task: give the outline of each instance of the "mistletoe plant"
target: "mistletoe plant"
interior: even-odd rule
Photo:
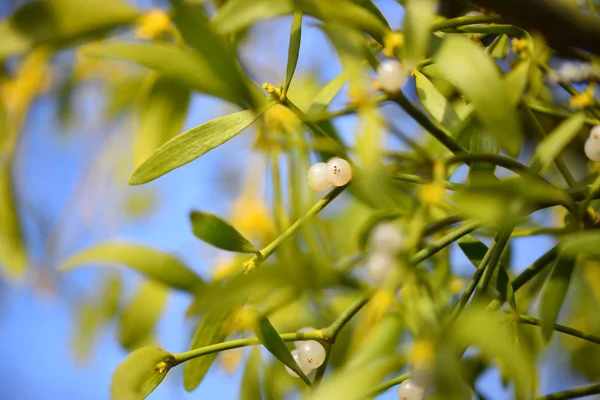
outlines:
[[[228,266],[210,280],[199,276],[173,255],[139,244],[106,242],[85,249],[61,263],[63,272],[91,263],[123,264],[146,278],[131,302],[121,308],[114,294],[120,283],[107,279],[101,310],[103,321],[118,319],[120,343],[133,353],[115,370],[110,389],[113,399],[145,399],[174,367],[183,365],[183,386],[190,392],[200,385],[219,353],[253,346],[246,362],[240,396],[244,399],[282,399],[294,391],[311,400],[372,398],[393,388],[401,400],[484,398],[475,384],[485,371],[495,370],[517,399],[570,399],[600,393],[600,383],[541,396],[538,366],[552,336],[565,337],[572,369],[591,381],[599,380],[600,335],[600,320],[594,310],[600,303],[596,199],[600,197],[597,162],[600,156],[600,112],[594,100],[600,37],[594,2],[542,1],[397,1],[406,13],[402,30],[394,30],[372,0],[234,0],[207,2],[172,0],[166,9],[141,13],[122,0],[49,0],[28,3],[1,25],[0,60],[25,54],[16,73],[6,77],[3,119],[8,120],[1,167],[2,262],[11,276],[23,273],[26,257],[11,187],[12,162],[27,107],[42,87],[31,75],[49,65],[52,54],[76,43],[86,59],[123,59],[153,70],[133,91],[144,94],[137,111],[142,123],[133,140],[134,166],[129,185],[147,184],[219,147],[253,125],[257,131],[255,150],[269,166],[271,213],[257,194],[244,199],[231,222],[205,211],[189,210],[190,233],[221,251],[235,253]],[[237,51],[249,30],[262,20],[292,16],[284,81],[260,84],[245,70]],[[342,71],[308,100],[301,92],[306,82],[295,73],[299,57],[312,50],[300,45],[306,24],[323,32],[335,49]],[[174,353],[152,345],[152,330],[161,313],[169,289],[189,294],[188,317],[196,326],[187,351]],[[237,111],[209,121],[180,134],[191,91],[215,97],[237,106]],[[555,244],[521,272],[513,271],[510,246],[518,237],[550,236]],[[406,135],[391,122],[400,114],[422,127],[421,135]],[[355,115],[358,128],[353,138],[338,127],[337,119]],[[462,253],[473,267],[468,275],[461,274],[452,254]],[[402,151],[383,145],[385,132],[403,141]],[[342,106],[329,106],[344,87],[348,90]],[[130,26],[136,27],[137,40],[127,39]],[[114,85],[115,93],[125,89],[122,81]],[[336,215],[321,212],[334,207]]]

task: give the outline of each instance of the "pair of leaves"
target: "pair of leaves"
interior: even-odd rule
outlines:
[[[74,255],[61,266],[61,270],[68,271],[92,263],[125,265],[150,279],[172,288],[190,292],[194,292],[205,284],[203,280],[188,268],[178,259],[171,255],[146,246],[136,244],[115,242],[101,244],[85,249]]]

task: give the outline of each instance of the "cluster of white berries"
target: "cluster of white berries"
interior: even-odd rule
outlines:
[[[367,273],[369,277],[374,284],[379,285],[383,283],[392,269],[394,264],[396,255],[403,249],[405,242],[403,234],[393,222],[383,222],[374,227],[371,232],[369,241],[371,250],[366,263]]]
[[[423,400],[425,392],[425,389],[421,386],[417,384],[411,379],[406,379],[399,385],[398,390],[398,400]]]
[[[382,61],[377,69],[378,81],[382,90],[389,93],[399,92],[407,77],[407,71],[403,64],[397,60],[389,59],[389,60]]]
[[[600,80],[600,70],[588,63],[584,63],[566,62],[557,70],[551,71],[549,74],[549,80],[554,83],[568,83],[575,82],[573,83],[588,81],[596,81]]]
[[[296,348],[291,353],[294,359],[305,375],[308,375],[312,370],[321,366],[325,360],[326,356],[326,352],[323,346],[318,341],[312,340],[306,341],[295,341],[294,343]],[[317,329],[310,327],[306,327],[299,330],[299,333],[315,331]],[[288,367],[286,365],[286,371],[294,377],[299,377],[296,373]]]
[[[589,159],[594,162],[600,162],[600,125],[596,125],[591,129],[590,134],[588,138],[585,143],[584,150],[585,153],[588,158]]]
[[[311,190],[318,191],[322,191],[334,186],[344,186],[352,179],[352,168],[348,161],[338,157],[334,157],[326,163],[322,162],[317,163],[311,166],[308,171],[307,178],[308,185]]]

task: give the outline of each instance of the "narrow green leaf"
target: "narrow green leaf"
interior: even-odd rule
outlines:
[[[427,77],[418,71],[415,71],[416,81],[416,88],[418,97],[426,111],[436,120],[453,132],[455,132],[461,121],[449,101],[444,97]]]
[[[258,338],[267,350],[285,365],[295,372],[300,378],[310,386],[310,382],[294,359],[287,347],[277,332],[265,316],[259,318],[256,324],[255,331]]]
[[[166,305],[168,291],[166,287],[159,283],[151,281],[145,281],[139,287],[131,300],[124,306],[119,315],[118,322],[118,331],[119,341],[124,348],[131,350],[141,347],[151,341],[154,329],[159,320]]]
[[[283,88],[285,92],[287,92],[291,83],[296,67],[299,55],[301,41],[302,21],[302,11],[295,11],[292,22],[288,52],[288,57],[286,71],[286,80]]]
[[[261,395],[259,369],[261,362],[260,348],[254,347],[251,353],[246,364],[240,388],[240,400],[261,400],[262,396]]]
[[[173,288],[193,292],[204,285],[202,279],[192,272],[177,258],[169,254],[141,245],[115,242],[101,244],[85,249],[68,259],[61,267],[61,271],[69,271],[83,265],[95,263],[108,264],[121,264],[133,269],[151,279]]]
[[[565,299],[574,268],[575,264],[575,259],[562,257],[558,259],[553,267],[551,274],[543,289],[540,300],[540,323],[542,335],[546,341],[550,340],[561,308]]]
[[[92,56],[127,60],[145,66],[173,79],[177,80],[184,85],[199,92],[222,98],[236,104],[243,106],[251,102],[250,94],[236,66],[231,64],[233,60],[222,60],[207,52],[203,53],[190,49],[168,44],[123,42],[115,40],[100,44],[86,46],[85,53]],[[207,43],[211,42],[207,38]]]
[[[137,350],[130,354],[124,362],[119,365],[112,376],[111,389],[111,396],[112,400],[143,400],[160,384],[170,369],[175,363],[175,358],[171,353],[157,348],[146,347]]]
[[[212,120],[189,130],[175,137],[156,150],[146,161],[133,172],[128,181],[129,185],[137,185],[149,182],[200,157],[204,154],[228,141],[249,126],[258,118],[259,114],[252,111],[246,110]]]
[[[29,2],[21,7],[5,21],[0,23],[0,36],[2,40],[0,44],[0,60],[25,52],[42,43],[50,43],[58,47],[64,46],[80,40],[99,36],[111,29],[120,25],[131,23],[141,14],[125,0],[88,0],[83,3],[78,0],[46,0]]]
[[[499,293],[503,302],[507,301],[513,310],[517,310],[515,297],[506,265],[501,261],[495,270],[490,282],[490,283]],[[472,235],[467,235],[457,240],[459,247],[472,263],[475,268],[479,267],[481,262],[488,250],[487,246]]]
[[[526,61],[520,63],[506,74],[504,78],[506,89],[511,105],[518,105],[523,96],[528,81],[530,66],[530,61]]]
[[[200,239],[218,248],[230,251],[245,253],[255,253],[259,250],[234,228],[229,224],[215,215],[198,211],[192,211],[190,215],[191,222],[194,235]]]
[[[172,78],[150,77],[154,81],[147,97],[143,99],[139,116],[140,127],[134,139],[133,150],[134,165],[138,168],[157,148],[181,132],[187,112],[191,91]]]
[[[469,125],[465,128],[463,133],[469,136],[469,151],[472,153],[487,153],[498,154],[499,150],[496,138],[490,135],[479,119],[474,118]],[[468,181],[470,184],[477,183],[483,184],[497,181],[495,174],[496,165],[488,162],[472,162],[469,169]]]
[[[560,123],[537,147],[532,159],[531,164],[539,167],[545,169],[560,153],[576,136],[583,126],[584,125],[585,117],[584,113],[577,113]]]
[[[195,331],[190,345],[190,349],[194,349],[222,342],[225,338],[225,334],[223,330],[222,324],[227,315],[226,313],[219,311],[217,312],[210,312],[206,313],[198,325]],[[198,357],[188,361],[184,364],[183,377],[184,389],[189,392],[195,389],[201,382],[210,368],[218,353],[214,353]]]
[[[436,63],[444,77],[461,91],[475,107],[476,112],[492,135],[494,135],[499,144],[508,154],[515,156],[519,154],[522,134],[521,128],[516,117],[515,107],[511,102],[498,68],[496,64],[485,52],[482,48],[462,35],[447,35],[435,56]]]
[[[596,231],[587,231],[583,232],[573,233],[565,237],[561,242],[559,246],[561,256],[574,258],[581,253],[587,254],[593,256],[600,256],[600,246],[598,245],[600,242],[600,232]]]
[[[329,105],[340,91],[344,85],[348,82],[350,75],[347,70],[341,71],[341,73],[324,85],[314,98],[307,112],[308,115],[318,115],[318,113],[325,111]]]
[[[425,58],[425,55],[428,49],[431,35],[431,26],[434,22],[435,18],[435,13],[437,2],[436,0],[406,0],[405,7],[406,12],[404,32],[405,36],[406,58],[407,68],[412,71],[416,66],[418,62]]]
[[[292,13],[294,9],[293,0],[255,0],[251,1],[245,0],[229,0],[221,7],[218,10],[211,21],[211,26],[221,34],[225,34],[245,29],[249,27],[260,20],[273,18]]]
[[[0,161],[0,264],[3,274],[7,279],[15,281],[23,278],[26,272],[27,266],[27,249],[24,241],[17,208],[17,204],[14,194],[14,188],[10,164],[5,161]]]
[[[499,59],[504,59],[507,57],[509,50],[509,37],[505,34],[500,34],[494,42],[493,49],[489,53],[491,57]]]
[[[372,0],[353,0],[354,3],[366,9],[378,18],[385,26],[389,28],[389,24],[385,17],[378,7],[374,4]]]
[[[505,326],[499,323],[499,318],[495,315],[475,306],[471,306],[463,312],[452,328],[452,339],[461,346],[473,346],[480,349],[483,354],[489,358],[498,360],[498,365],[501,371],[514,379],[518,395],[524,398],[531,398],[531,392],[535,378],[534,367],[530,354],[526,354],[518,344],[514,333]]]

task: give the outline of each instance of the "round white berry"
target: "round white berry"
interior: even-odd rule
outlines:
[[[396,60],[386,60],[381,62],[377,70],[378,79],[382,89],[387,92],[393,93],[400,91],[401,88],[407,77],[406,70],[402,63]]]
[[[325,360],[326,356],[326,352],[323,346],[317,341],[312,340],[302,342],[298,347],[299,364],[303,368],[308,367],[306,368],[315,369],[322,365]]]
[[[367,274],[372,282],[376,285],[381,285],[385,280],[388,276],[393,267],[394,262],[393,257],[386,253],[375,252],[370,254],[367,260],[366,266]]]
[[[326,163],[320,162],[311,166],[308,171],[307,178],[307,182],[310,189],[316,191],[322,191],[327,189],[332,186],[328,179],[328,167]]]
[[[297,331],[298,333],[311,332],[316,331],[316,329],[312,327],[303,327]],[[295,341],[294,343],[296,348],[298,348],[299,345],[305,342],[306,341],[303,340],[299,341]]]
[[[381,222],[371,230],[369,242],[372,249],[377,252],[381,252],[391,254],[395,254],[402,250],[405,243],[403,232],[392,222]]]
[[[306,375],[310,373],[311,369],[303,365],[300,361],[298,351],[297,349],[291,351],[293,358],[299,366],[304,374]],[[299,377],[293,370],[286,366],[285,368],[288,373],[292,376],[295,377]]]
[[[595,142],[598,143],[600,143],[600,125],[595,125],[590,131],[590,133],[589,138]]]
[[[352,175],[352,168],[348,161],[338,157],[330,159],[327,163],[327,179],[329,183],[335,186],[343,186],[347,184],[351,179]]]
[[[424,397],[424,388],[418,385],[411,379],[407,379],[401,383],[398,388],[398,400],[422,400]]]
[[[588,138],[585,143],[584,150],[585,154],[588,158],[589,159],[594,162],[600,162],[600,141],[598,142],[594,141],[592,138]]]

